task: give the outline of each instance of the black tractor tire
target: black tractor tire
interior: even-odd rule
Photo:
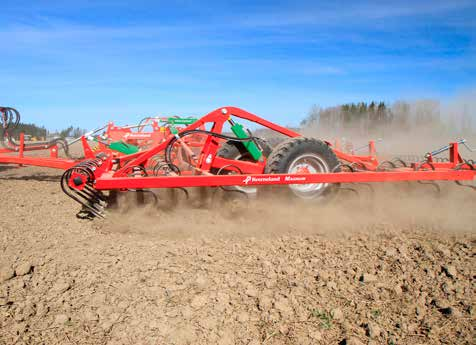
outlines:
[[[232,141],[230,140],[221,146],[217,153],[218,156],[223,158],[250,161],[254,161],[251,155],[246,148],[242,142]],[[262,150],[263,156],[267,157],[271,154],[272,148],[265,139],[259,138],[255,138],[258,145]]]
[[[265,173],[272,174],[289,174],[296,173],[295,169],[299,166],[299,161],[307,167],[311,173],[331,173],[340,171],[340,164],[336,155],[330,147],[324,142],[315,138],[301,137],[296,137],[287,140],[275,147],[268,158]],[[293,185],[289,185],[287,189],[295,196],[302,199],[308,199],[319,200],[326,199],[338,190],[338,184],[331,184],[317,183],[319,184]]]

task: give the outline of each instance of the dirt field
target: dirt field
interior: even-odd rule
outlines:
[[[88,221],[76,219],[77,205],[60,191],[58,172],[45,169],[0,167],[0,344],[393,344],[475,344],[475,261],[476,220],[474,191],[463,188],[445,189],[441,198],[433,198],[430,186],[420,186],[409,195],[393,188],[377,193],[374,200],[364,193],[362,198],[342,197],[325,206],[270,199],[240,203],[214,203],[215,210],[182,206],[173,211],[132,210],[127,214],[111,214],[107,220]]]

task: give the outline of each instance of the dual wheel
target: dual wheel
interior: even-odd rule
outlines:
[[[279,144],[273,150],[263,139],[259,139],[258,143],[267,159],[265,173],[272,174],[320,173],[339,172],[339,160],[335,154],[326,143],[318,139],[303,137],[291,138]],[[312,184],[296,184],[288,185],[287,189],[292,195],[302,199],[323,199],[335,192],[338,186],[334,184],[318,183]],[[254,161],[242,143],[230,141],[223,145],[218,154],[221,157],[230,159]],[[236,186],[235,189],[243,192],[249,195],[254,195],[258,192],[256,187],[250,187]]]

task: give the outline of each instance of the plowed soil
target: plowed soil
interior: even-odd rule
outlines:
[[[275,196],[252,201],[212,202],[206,207],[181,205],[173,210],[158,210],[147,207],[112,213],[104,220],[87,221],[75,218],[79,206],[60,191],[58,171],[45,169],[0,167],[0,344],[353,344],[475,344],[475,261],[476,219],[474,189],[446,186],[437,198],[433,186],[388,186],[372,195],[368,190],[362,190],[358,199],[351,190],[325,205],[303,203]]]

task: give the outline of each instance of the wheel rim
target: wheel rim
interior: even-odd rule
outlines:
[[[288,169],[288,173],[293,174],[303,173],[304,170],[307,173],[329,173],[329,167],[325,160],[323,160],[319,155],[307,153],[299,156],[291,162]],[[312,199],[319,196],[327,189],[328,185],[327,183],[316,183],[312,184],[292,184],[288,186],[294,194],[303,199]]]

